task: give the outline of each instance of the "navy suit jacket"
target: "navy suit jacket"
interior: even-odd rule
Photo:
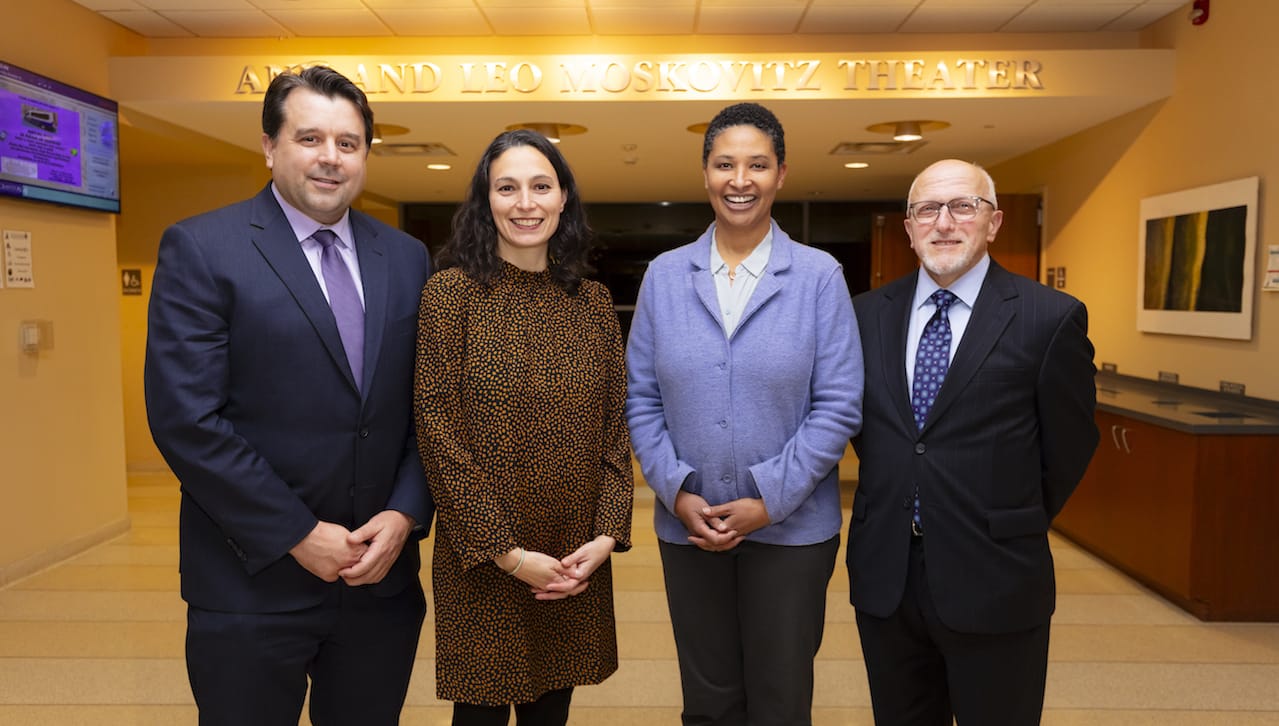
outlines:
[[[862,337],[866,374],[863,431],[852,441],[861,463],[846,552],[852,605],[879,618],[893,614],[903,597],[911,535],[912,493],[919,484],[928,584],[942,622],[955,631],[977,633],[1014,632],[1048,622],[1055,606],[1055,578],[1047,536],[1050,524],[1080,480],[1097,445],[1093,348],[1087,337],[1087,311],[1079,300],[1007,271],[992,261],[965,331],[922,432],[914,422],[905,372],[906,333],[919,271],[853,300]]]
[[[174,224],[162,236],[149,309],[145,385],[149,421],[156,444],[181,483],[180,557],[182,597],[196,607],[229,612],[282,612],[316,605],[341,583],[324,583],[287,554],[321,519],[354,529],[385,508],[401,511],[428,527],[434,510],[416,450],[412,424],[412,386],[419,297],[429,271],[429,254],[419,241],[352,209],[351,221],[364,289],[366,313],[363,396],[355,385],[331,309],[269,185],[254,198]],[[393,596],[418,577],[418,541],[412,537],[383,581],[371,587],[376,595]]]

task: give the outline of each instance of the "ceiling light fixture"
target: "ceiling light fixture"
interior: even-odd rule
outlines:
[[[427,165],[427,170],[442,171],[451,170],[451,165],[444,163],[432,163]]]
[[[867,127],[867,131],[874,133],[882,133],[891,134],[894,141],[901,143],[907,143],[920,142],[924,137],[924,133],[942,130],[950,126],[949,122],[924,120],[902,120],[897,121],[878,123]]]
[[[897,122],[893,139],[900,142],[917,141],[923,139],[919,123],[914,121]]]
[[[528,122],[509,125],[505,129],[509,131],[520,130],[528,130],[541,134],[553,143],[559,144],[564,136],[577,135],[587,132],[587,128],[579,125],[557,122]]]
[[[372,145],[383,144],[385,136],[395,136],[407,134],[409,129],[406,127],[390,124],[374,124],[373,129],[373,136],[371,142]]]
[[[850,162],[844,164],[845,168],[852,169],[861,169],[868,168],[869,164],[866,162]]]

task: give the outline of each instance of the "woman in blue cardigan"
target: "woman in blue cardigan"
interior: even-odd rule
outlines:
[[[863,370],[857,324],[840,265],[827,253],[796,243],[771,220],[772,203],[786,176],[783,128],[773,114],[756,103],[726,107],[712,120],[704,136],[703,171],[715,221],[697,241],[656,257],[644,277],[628,342],[628,422],[643,474],[659,500],[655,520],[681,673],[684,724],[809,724],[811,719],[814,659],[822,638],[826,590],[838,551],[841,514],[837,466],[848,440],[860,429]]]

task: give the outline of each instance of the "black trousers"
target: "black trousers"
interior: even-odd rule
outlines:
[[[224,613],[189,606],[186,652],[189,681],[198,707],[200,726],[297,726],[310,679],[311,691],[309,714],[314,726],[393,726],[398,723],[408,686],[426,605],[421,586],[416,581],[399,594],[389,598],[374,597],[367,589],[336,586],[324,604],[301,611],[280,613]]]
[[[1049,623],[1024,631],[1000,634],[959,633],[946,627],[939,617],[928,585],[922,538],[912,539],[906,590],[899,609],[888,618],[877,618],[857,611],[856,618],[867,671],[875,723],[884,726],[952,726],[952,714],[958,726],[1035,726],[1040,723],[1045,688],[1049,634]]]
[[[826,592],[839,546],[839,537],[808,546],[779,546],[746,541],[730,551],[713,553],[692,546],[660,542],[666,588],[678,655],[684,704],[681,721],[686,725],[765,726],[810,725],[813,687],[813,661],[820,647],[824,628]]]
[[[534,702],[514,705],[518,726],[563,726],[567,723],[573,688],[566,688],[545,693]],[[454,706],[452,726],[506,726],[509,722],[512,705],[486,706],[456,702]]]

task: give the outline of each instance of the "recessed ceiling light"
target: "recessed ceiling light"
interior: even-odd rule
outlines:
[[[451,169],[451,165],[443,163],[432,163],[427,165],[427,169],[430,170],[442,171]]]
[[[849,162],[844,164],[845,168],[854,169],[861,169],[868,168],[869,164],[865,162]]]

